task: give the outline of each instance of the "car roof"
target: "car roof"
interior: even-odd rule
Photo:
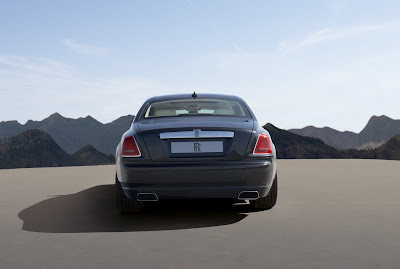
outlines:
[[[167,95],[157,96],[150,98],[145,102],[147,103],[152,103],[158,101],[169,100],[178,99],[193,98],[193,93],[189,93],[191,94],[177,94]],[[218,94],[200,93],[196,93],[196,98],[205,99],[211,98],[220,99],[224,99],[240,101],[244,103],[245,103],[244,100],[237,96],[231,95]]]
[[[134,121],[137,122],[140,117],[139,117],[147,105],[155,102],[162,101],[172,100],[176,99],[180,99],[193,98],[193,93],[189,93],[191,94],[177,94],[167,95],[157,96],[150,98],[144,102],[142,106],[139,110],[136,117],[135,117]],[[204,99],[213,99],[211,98],[219,99],[232,100],[240,102],[245,106],[253,119],[253,120],[257,120],[254,114],[246,102],[241,98],[237,96],[232,95],[218,94],[200,93],[196,93],[197,97],[195,98]]]

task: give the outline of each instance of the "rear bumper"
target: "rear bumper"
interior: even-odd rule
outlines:
[[[118,176],[124,191],[128,198],[132,199],[136,199],[138,193],[155,193],[159,199],[186,199],[209,198],[238,198],[239,193],[243,191],[257,191],[260,197],[266,196],[270,189],[276,171],[275,164],[275,159],[269,158],[268,160],[260,159],[241,161],[209,162],[171,162],[149,163],[137,162],[127,159],[122,159],[117,168]]]

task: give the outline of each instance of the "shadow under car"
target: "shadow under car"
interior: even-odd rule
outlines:
[[[246,203],[238,203],[231,206],[215,200],[180,200],[162,201],[155,203],[143,212],[139,214],[119,214],[115,204],[115,185],[99,185],[84,190],[77,193],[52,197],[31,206],[21,211],[18,216],[23,222],[22,229],[27,231],[49,233],[79,233],[102,232],[123,232],[146,231],[173,230],[218,226],[233,224],[245,218],[251,210]]]

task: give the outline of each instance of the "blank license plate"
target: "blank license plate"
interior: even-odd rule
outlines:
[[[223,141],[194,141],[190,142],[171,142],[171,153],[214,153],[223,152]]]

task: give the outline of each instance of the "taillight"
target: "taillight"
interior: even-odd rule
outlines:
[[[129,136],[124,139],[121,150],[121,156],[124,157],[140,157],[141,155],[141,153],[135,140],[133,136]]]
[[[253,152],[253,154],[273,154],[272,142],[271,141],[270,137],[266,134],[260,134],[259,136]]]

